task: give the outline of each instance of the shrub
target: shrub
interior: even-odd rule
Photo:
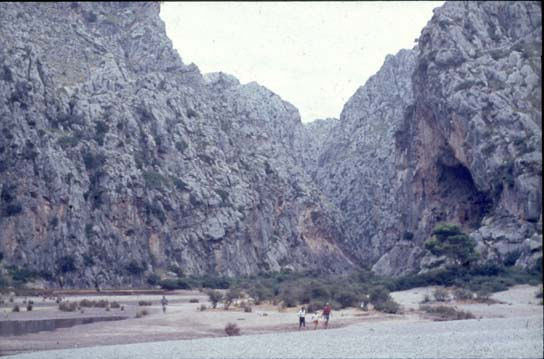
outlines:
[[[12,312],[20,312],[20,307],[17,303],[12,309]]]
[[[343,292],[334,297],[336,301],[337,301],[341,308],[343,308],[355,306],[359,304],[359,298],[356,294],[349,292]]]
[[[207,276],[202,278],[202,287],[212,289],[227,289],[230,287],[230,283],[229,279],[222,277],[215,277]]]
[[[472,313],[458,310],[454,308],[446,306],[430,306],[426,305],[424,306],[420,306],[420,310],[432,315],[434,319],[439,321],[452,320],[458,320],[471,319],[475,317]]]
[[[144,309],[145,310],[141,310],[136,313],[135,317],[137,318],[141,318],[148,315],[149,313],[149,311]]]
[[[68,312],[72,312],[76,311],[77,307],[78,307],[77,302],[71,302],[65,301],[67,302],[61,302],[58,307],[59,310],[62,311]]]
[[[391,298],[388,290],[383,286],[376,286],[371,289],[369,294],[370,302],[375,306],[388,301],[392,299]]]
[[[15,216],[23,212],[23,210],[22,205],[18,202],[13,202],[15,203],[10,203],[5,206],[5,215],[6,217]]]
[[[147,278],[147,280],[146,280],[148,284],[153,286],[158,285],[161,279],[160,276],[154,273],[151,273]]]
[[[437,225],[432,232],[433,237],[425,242],[425,248],[429,250],[432,254],[440,256],[443,255],[453,260],[456,264],[465,265],[475,260],[477,257],[475,250],[476,242],[461,231],[460,226],[453,224],[443,223]]]
[[[449,298],[449,294],[447,290],[443,288],[436,288],[433,292],[433,296],[437,302],[438,301],[443,302],[448,300]]]
[[[199,303],[199,300],[195,298],[191,298],[189,301],[189,303]]]
[[[110,306],[112,307],[110,308],[119,308],[121,307],[119,303],[114,301],[115,302],[112,302]]]
[[[80,307],[93,307],[95,303],[97,302],[86,299],[84,299],[80,301],[79,304]]]
[[[27,304],[26,309],[28,311],[32,311],[33,309],[33,302],[31,301]]]
[[[110,301],[106,300],[101,299],[103,300],[99,300],[95,302],[94,303],[94,307],[103,308],[107,307],[109,306],[109,302]]]
[[[245,303],[244,302],[243,307],[244,312],[248,313],[252,312],[252,309],[251,305],[247,304],[249,303]]]
[[[208,293],[209,300],[212,304],[212,308],[214,308],[215,309],[218,303],[223,299],[223,295],[221,292],[213,290],[210,291],[208,291],[207,295]]]
[[[87,170],[90,171],[98,168],[102,166],[106,161],[106,156],[102,154],[95,154],[90,152],[86,152],[82,154],[84,163]]]
[[[286,307],[295,307],[298,303],[294,290],[289,287],[285,289],[284,289],[280,295],[280,298],[283,303]]]
[[[453,294],[455,299],[460,300],[469,300],[473,298],[473,294],[470,290],[462,288],[458,288],[454,290]]]
[[[164,176],[159,173],[155,171],[147,171],[142,174],[147,187],[156,189],[159,188],[163,187],[164,185],[168,183],[168,181]]]
[[[68,136],[63,136],[59,138],[57,142],[61,147],[63,149],[65,149],[77,146],[77,145],[79,142],[79,141],[76,137],[67,135]]]
[[[152,304],[152,302],[150,301],[140,300],[138,303],[139,306],[151,306]]]
[[[69,254],[58,259],[57,263],[59,271],[62,273],[66,273],[75,271],[76,269],[75,263],[75,259],[71,256]]]
[[[159,281],[159,285],[160,285],[162,289],[168,290],[183,289],[191,289],[192,287],[190,283],[185,279],[181,278],[177,278],[175,279],[166,279]]]
[[[135,260],[131,260],[126,266],[126,270],[132,275],[138,275],[142,274],[145,270],[146,265],[143,263],[139,263],[139,262]]]
[[[476,300],[479,301],[486,302],[490,300],[491,292],[491,291],[484,289],[483,289],[476,292]]]
[[[225,327],[225,331],[228,336],[235,336],[240,335],[240,329],[236,324],[232,323],[228,323]]]
[[[206,305],[205,304],[201,304],[201,306],[199,308],[200,311],[206,311],[208,309]]]
[[[306,306],[307,310],[308,313],[319,312],[324,307],[325,303],[323,302],[311,302]]]
[[[423,299],[421,303],[427,303],[431,301],[431,297],[427,294],[425,294]]]
[[[400,312],[400,306],[398,303],[391,299],[389,299],[389,300],[375,304],[374,307],[377,310],[386,313],[396,314]]]

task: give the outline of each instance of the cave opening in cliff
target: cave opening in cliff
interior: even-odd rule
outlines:
[[[492,206],[492,199],[485,193],[478,190],[470,172],[465,166],[459,163],[450,166],[439,162],[439,175],[438,182],[440,190],[440,195],[446,206],[448,219],[456,221],[471,228],[478,228],[484,216],[489,213]]]

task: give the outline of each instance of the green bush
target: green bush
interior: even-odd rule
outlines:
[[[140,300],[138,303],[139,306],[151,306],[152,304],[152,302],[150,301]]]
[[[68,255],[66,255],[58,259],[57,264],[58,268],[61,273],[65,273],[72,272],[76,270],[75,260],[72,256]]]
[[[235,336],[240,335],[240,329],[236,324],[232,323],[228,323],[225,327],[225,331],[228,336]]]
[[[387,301],[391,300],[391,298],[388,289],[383,286],[377,286],[373,288],[370,291],[369,295],[370,301],[374,306],[375,307],[381,303],[387,302]]]
[[[153,171],[144,171],[143,176],[146,186],[153,189],[157,189],[163,187],[168,184],[168,180],[161,174],[159,172]]]
[[[221,292],[214,290],[210,290],[212,291],[208,291],[207,295],[208,293],[209,300],[212,304],[212,306],[214,309],[216,308],[218,303],[223,299],[223,295]]]
[[[201,281],[201,286],[205,288],[214,289],[227,289],[229,288],[231,284],[229,279],[222,277],[204,276]]]
[[[20,312],[20,307],[17,303],[12,309],[12,312]]]
[[[435,320],[443,321],[446,320],[462,320],[475,318],[474,317],[473,313],[457,310],[455,308],[444,306],[420,306],[420,310],[432,315]]]
[[[438,301],[443,302],[448,300],[449,298],[449,294],[447,290],[443,288],[436,288],[433,292],[433,296],[437,302]]]
[[[154,273],[151,273],[147,278],[146,280],[148,284],[153,286],[158,285],[159,285],[161,279],[160,276]]]
[[[132,275],[136,275],[136,276],[140,275],[145,271],[146,267],[145,263],[141,263],[135,260],[131,260],[125,267],[128,273]]]
[[[9,217],[18,215],[23,212],[23,208],[21,204],[22,203],[16,202],[12,202],[14,203],[10,203],[5,206],[5,217]]]
[[[192,287],[190,283],[186,279],[182,278],[177,278],[175,279],[164,279],[159,281],[159,285],[160,285],[162,289],[168,290],[185,289],[191,289]]]
[[[71,302],[65,301],[67,302],[60,302],[58,308],[61,311],[70,312],[75,312],[78,306],[77,302]]]
[[[68,135],[67,135],[59,138],[57,142],[61,148],[65,150],[68,148],[75,147],[79,142],[79,141],[76,137]]]
[[[298,301],[295,292],[292,288],[288,287],[287,286],[280,294],[279,298],[283,303],[286,307],[294,307],[298,305]]]
[[[468,300],[473,299],[474,295],[470,290],[462,288],[458,288],[454,290],[453,294],[455,299],[460,300]]]
[[[432,254],[440,256],[444,255],[452,260],[459,265],[467,265],[477,259],[477,255],[475,251],[476,243],[475,241],[462,232],[459,226],[455,224],[442,223],[437,225],[432,232],[433,237],[425,242],[425,248],[429,250]]]
[[[400,306],[398,303],[391,299],[389,299],[389,300],[375,304],[374,307],[377,310],[386,313],[395,314],[400,313]]]
[[[360,304],[359,297],[355,294],[351,292],[342,292],[335,296],[335,301],[337,301],[341,308],[352,307],[357,306]]]

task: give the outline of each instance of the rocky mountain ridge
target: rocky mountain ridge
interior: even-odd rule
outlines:
[[[541,54],[541,20],[539,3],[446,3],[423,30],[417,47],[387,57],[382,68],[346,102],[339,120],[321,120],[304,127],[296,108],[257,83],[243,84],[224,72],[202,75],[195,64],[185,65],[165,34],[158,3],[72,3],[0,3],[0,210],[0,247],[5,263],[37,273],[52,285],[81,286],[142,286],[152,274],[165,275],[173,271],[194,274],[242,275],[265,271],[317,269],[340,272],[365,266],[387,275],[425,270],[443,262],[424,251],[422,244],[435,224],[441,221],[459,222],[477,241],[485,259],[504,261],[507,256],[520,265],[532,265],[540,253],[542,240],[541,177],[541,73],[538,58]]]
[[[434,225],[440,222],[458,222],[477,240],[483,259],[515,262],[520,265],[531,265],[541,256],[542,236],[541,67],[541,8],[537,2],[449,2],[435,10],[433,18],[423,30],[416,47],[387,57],[381,70],[355,93],[344,107],[340,119],[324,142],[318,158],[318,167],[313,177],[326,194],[342,211],[348,222],[347,231],[353,233],[362,260],[373,265],[375,271],[386,274],[396,274],[430,268],[444,262],[428,255],[422,248]],[[319,141],[319,136],[310,136],[311,141]]]
[[[166,36],[157,3],[47,3],[27,4],[1,4],[0,67],[4,70],[0,88],[2,207],[0,248],[9,264],[37,272],[45,278],[58,278],[60,286],[112,286],[143,285],[149,274],[175,270],[190,274],[238,275],[285,268],[301,270],[325,266],[341,271],[353,265],[340,244],[342,228],[336,223],[335,208],[320,199],[320,193],[298,164],[293,148],[299,145],[294,133],[304,131],[296,108],[256,83],[244,85],[224,74],[201,75],[196,65],[184,65]]]

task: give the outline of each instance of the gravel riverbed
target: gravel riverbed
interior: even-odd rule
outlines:
[[[387,322],[359,324],[337,329],[269,334],[148,343],[36,352],[5,357],[25,359],[65,358],[92,359],[114,359],[144,358],[148,359],[181,358],[308,358],[543,358],[543,327],[542,316],[512,318],[495,318],[440,322]]]

